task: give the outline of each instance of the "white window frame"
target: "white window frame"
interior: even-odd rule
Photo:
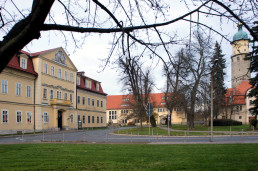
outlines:
[[[48,65],[49,64],[45,63],[44,62],[43,73],[48,74]]]
[[[58,70],[58,78],[61,79],[62,77],[62,69],[60,67]]]
[[[99,83],[96,83],[96,90],[99,91],[100,90],[99,86],[100,87]]]
[[[50,99],[53,99],[54,97],[54,90],[52,88],[50,91]]]
[[[23,58],[21,58],[21,68],[26,69],[27,69],[27,59]]]
[[[53,66],[51,66],[51,76],[55,76],[55,67]]]
[[[28,85],[26,87],[26,97],[31,97],[31,87],[32,86]]]
[[[99,107],[99,100],[97,98],[97,107]]]
[[[79,85],[80,85],[80,77],[77,77],[76,80],[76,84]]]
[[[70,123],[74,123],[74,114],[70,114]]]
[[[22,84],[20,83],[16,83],[16,96],[21,96],[21,94]]]
[[[47,88],[43,88],[43,99],[47,99]]]
[[[27,124],[31,124],[32,122],[32,112],[28,111],[27,113],[26,111],[26,122]],[[29,122],[28,120],[29,118]],[[29,116],[29,117],[28,118],[28,116]]]
[[[77,96],[77,103],[80,104],[80,96]]]
[[[7,94],[8,92],[8,81],[6,80],[2,80],[2,84],[1,89],[2,94]]]
[[[70,100],[72,103],[73,99],[73,94],[70,94]]]
[[[69,72],[65,71],[65,80],[68,81],[68,73]]]
[[[82,100],[82,104],[85,105],[85,97],[83,95]]]
[[[8,116],[9,110],[5,109],[2,109],[1,112],[1,118],[2,122],[1,120],[2,124],[8,124]],[[5,116],[6,114],[6,122],[4,122],[4,111],[6,112]]]
[[[22,111],[18,110],[16,112],[16,123],[21,124],[22,122]],[[21,120],[18,120],[18,113],[20,113],[19,119]]]
[[[73,73],[70,73],[70,82],[73,82]]]
[[[45,123],[49,123],[49,117],[48,112],[44,112],[43,115],[44,124]]]
[[[62,93],[60,90],[57,90],[57,99],[62,99],[62,95],[61,97]]]
[[[67,100],[68,99],[67,95],[68,96],[66,92],[64,94],[64,100]]]

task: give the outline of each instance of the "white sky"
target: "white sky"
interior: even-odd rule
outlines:
[[[97,80],[102,83],[102,87],[105,93],[112,95],[122,94],[121,90],[123,86],[119,81],[119,73],[113,64],[109,64],[103,72],[100,66],[104,64],[98,59],[105,59],[108,55],[110,46],[109,43],[112,38],[112,34],[93,34],[85,39],[85,44],[74,52],[73,46],[69,46],[74,43],[70,40],[69,40],[67,48],[67,53],[79,71],[85,71],[85,75]],[[41,38],[37,40],[34,40],[23,49],[27,51],[34,52],[41,51],[54,48],[61,47],[65,48],[64,40],[61,34],[56,32],[41,32]],[[230,78],[231,76],[230,59],[232,52],[230,42],[222,41],[222,51],[225,55],[227,68],[226,71],[226,79],[225,83],[227,87],[231,87]],[[237,31],[237,27],[231,23],[225,23],[222,27],[218,24],[219,20],[215,20],[207,21],[213,23],[213,28],[219,31],[223,28],[223,32],[229,35],[232,41],[233,36]],[[158,89],[154,89],[154,92],[160,92],[164,85],[165,80],[162,76],[161,67],[161,62],[154,70],[152,74],[154,80]],[[172,32],[176,32],[179,36],[183,37],[187,36],[185,32],[189,33],[189,22],[179,22],[168,27]],[[172,15],[167,17],[172,19],[181,14],[185,13],[185,8],[183,9],[182,3],[170,14]],[[217,39],[220,43],[221,37],[213,33],[214,43]],[[211,20],[204,18],[200,18],[200,21]],[[111,61],[115,60],[116,56],[113,56]],[[31,5],[31,1],[27,1],[29,6]],[[172,49],[175,53],[178,48]],[[64,16],[56,15],[56,16],[61,18]],[[17,1],[18,5],[22,1]],[[53,8],[57,8],[54,4]]]

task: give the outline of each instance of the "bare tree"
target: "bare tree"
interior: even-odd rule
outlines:
[[[205,27],[219,35],[224,39],[229,40],[229,36],[225,35],[220,31],[213,29],[211,24],[207,22],[210,19],[201,20],[202,17],[214,19],[215,18],[220,18],[222,23],[226,20],[234,23],[241,22],[256,41],[258,39],[250,28],[254,19],[257,18],[258,10],[256,0],[202,0],[198,1],[184,0],[177,3],[184,3],[188,10],[180,16],[169,16],[169,12],[173,11],[176,6],[176,1],[155,0],[144,0],[140,1],[134,0],[123,1],[108,0],[110,1],[89,0],[81,1],[71,0],[67,1],[61,0],[31,0],[32,5],[30,9],[24,9],[20,3],[4,0],[0,4],[0,22],[1,34],[4,35],[0,43],[0,73],[11,60],[12,56],[34,39],[38,39],[43,31],[61,31],[64,41],[68,40],[67,35],[71,35],[71,40],[77,48],[79,39],[74,32],[82,33],[86,33],[84,38],[91,33],[113,33],[114,37],[112,41],[110,54],[107,58],[107,64],[115,49],[123,51],[126,36],[132,40],[139,46],[143,47],[142,53],[150,54],[163,60],[157,48],[171,42],[168,38],[174,37],[174,33],[167,31],[160,31],[158,28],[162,29],[180,21],[195,23],[199,26]],[[150,38],[154,33],[158,33],[159,40]],[[51,11],[52,6],[58,6],[58,10]],[[65,20],[61,20],[57,16],[57,14],[64,16]],[[162,36],[167,37],[166,42]],[[243,17],[240,19],[239,15]]]
[[[167,62],[167,67],[164,67],[164,74],[166,75],[167,79],[166,78],[165,97],[166,107],[169,111],[170,119],[170,123],[168,124],[172,125],[172,113],[175,107],[179,109],[179,108],[183,109],[182,105],[184,102],[183,96],[181,94],[181,89],[183,88],[184,84],[185,78],[187,78],[189,72],[184,59],[186,54],[185,53],[183,49],[179,50],[176,55],[173,59],[173,63],[172,61]]]
[[[124,60],[120,57],[119,63],[121,70],[122,76],[121,80],[124,84],[125,85],[125,89],[129,90],[129,94],[132,94],[132,100],[128,101],[128,103],[133,110],[133,112],[127,115],[127,118],[136,118],[140,120],[140,125],[142,129],[142,124],[147,118],[146,111],[145,107],[150,99],[149,99],[153,84],[150,75],[150,70],[145,70],[147,71],[143,73],[141,65],[139,65],[139,57],[135,57],[133,58],[128,57]],[[152,127],[156,127],[156,124],[154,116],[152,114],[151,121]]]
[[[211,51],[210,53],[211,45],[211,39],[210,35],[206,36],[201,32],[195,32],[194,36],[194,40],[191,44],[187,45],[192,47],[188,47],[188,53],[185,59],[184,59],[187,63],[187,68],[189,68],[190,72],[186,86],[188,90],[185,93],[186,105],[187,103],[185,110],[187,114],[187,119],[189,124],[189,128],[192,129],[194,128],[194,118],[196,110],[197,101],[201,96],[200,89],[201,85],[203,85],[207,83],[207,76],[209,76],[210,69],[209,69],[207,60],[208,61],[209,61],[211,56]]]

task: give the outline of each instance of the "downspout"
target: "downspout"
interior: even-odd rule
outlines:
[[[35,90],[35,86],[36,76],[34,79],[34,98],[33,102],[34,100],[33,104],[33,108],[34,118],[33,116],[34,120],[34,134],[35,132],[35,101],[36,95]]]

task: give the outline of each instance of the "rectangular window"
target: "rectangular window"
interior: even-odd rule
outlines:
[[[99,123],[99,117],[97,117],[97,123]]]
[[[62,70],[60,69],[58,69],[58,78],[61,79],[62,75]]]
[[[101,123],[103,123],[103,117],[101,117]]]
[[[76,81],[77,85],[80,85],[80,77],[77,77],[77,83]]]
[[[242,105],[240,105],[239,110],[242,111]]]
[[[21,84],[20,83],[16,83],[16,94],[17,96],[21,96]]]
[[[94,123],[94,116],[92,116],[92,123]]]
[[[82,104],[85,105],[85,97],[82,97]]]
[[[94,99],[92,99],[92,106],[94,106]]]
[[[8,123],[8,111],[6,110],[2,110],[2,123]]]
[[[45,88],[43,88],[43,99],[47,99],[47,89]]]
[[[17,111],[16,114],[16,119],[17,117],[16,121],[17,123],[21,123],[22,121],[22,115],[21,111]]]
[[[55,76],[55,67],[53,66],[51,66],[51,76]]]
[[[70,100],[72,103],[73,95],[73,94],[70,94]]]
[[[97,100],[97,107],[99,107],[99,100]]]
[[[90,116],[88,116],[88,123],[90,123]]]
[[[7,94],[8,92],[8,81],[6,80],[2,80],[2,92],[3,94]]]
[[[73,73],[70,73],[70,81],[73,82]]]
[[[31,123],[31,112],[27,112],[27,123]]]
[[[79,77],[76,78],[76,83],[77,85],[81,85],[81,78]]]
[[[26,87],[27,91],[26,92],[28,93],[26,93],[27,97],[31,97],[31,86],[27,86],[27,89]]]
[[[112,118],[112,113],[113,112],[109,111],[109,120],[113,119]]]
[[[65,80],[68,81],[68,73],[69,72],[65,71]]]
[[[85,123],[85,115],[83,115],[83,123]]]
[[[54,97],[54,91],[52,90],[50,90],[50,99],[53,99]]]
[[[64,93],[64,100],[67,100],[67,93]]]
[[[92,81],[90,80],[86,80],[86,88],[87,88],[91,89]]]
[[[70,116],[70,122],[73,123],[74,121],[74,117],[72,113]]]
[[[80,115],[78,115],[78,121],[80,121]]]
[[[57,91],[57,99],[61,99],[61,91]]]
[[[103,106],[103,101],[101,101],[101,109]]]
[[[96,90],[99,91],[99,83],[96,83]]]
[[[80,104],[80,96],[77,96],[77,100],[78,98],[77,103]]]
[[[49,117],[47,112],[44,112],[43,119],[44,117],[44,123],[48,123],[49,121]]]
[[[26,69],[27,69],[26,60],[27,59],[22,58],[21,61],[21,68]]]
[[[88,98],[88,106],[90,106],[90,98]]]
[[[44,67],[43,71],[46,75],[48,72],[48,64],[46,63],[44,63]]]

